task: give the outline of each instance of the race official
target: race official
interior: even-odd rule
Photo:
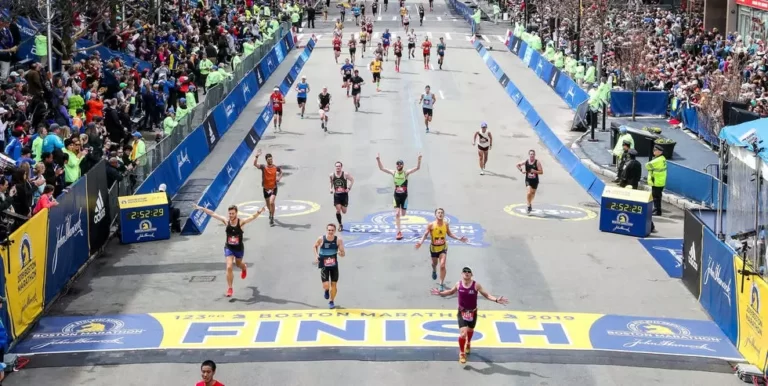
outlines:
[[[651,186],[654,205],[654,210],[653,215],[662,216],[662,209],[661,204],[663,191],[666,184],[667,172],[667,161],[663,154],[663,148],[659,145],[655,145],[653,151],[654,158],[645,165],[648,171],[647,182],[649,186]]]

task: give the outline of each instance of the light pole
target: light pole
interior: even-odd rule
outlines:
[[[581,27],[582,5],[582,0],[578,0],[577,24],[576,27],[576,46],[575,50],[576,58],[575,58],[577,61],[580,60],[580,43]]]
[[[52,60],[53,53],[52,50],[51,27],[52,20],[51,15],[50,4],[51,0],[46,0],[46,13],[47,35],[47,42],[48,64],[48,71],[53,73]]]

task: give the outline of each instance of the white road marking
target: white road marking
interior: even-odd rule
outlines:
[[[430,32],[426,32],[427,36],[431,41],[432,39],[432,33]]]
[[[442,90],[439,90],[440,98],[444,100],[445,98]]]
[[[298,34],[297,36],[297,40],[301,40],[302,39],[304,35],[302,34]]]
[[[377,21],[382,21],[382,17],[380,15],[377,19]]]
[[[434,68],[432,64],[430,62],[429,67],[431,70],[434,70]]]
[[[379,37],[379,32],[375,32],[373,36],[373,39],[378,39]]]
[[[506,42],[505,41],[505,40],[502,36],[496,35],[494,36],[502,43]]]
[[[392,19],[392,21],[396,21],[397,20],[397,16],[393,16]]]
[[[488,37],[485,35],[481,35],[483,39],[487,42],[490,42],[490,38],[489,40]]]
[[[471,41],[471,37],[469,35],[465,35],[466,42],[467,41]]]
[[[438,16],[437,19],[438,21],[442,21],[442,18]]]
[[[445,33],[445,36],[446,40],[452,40],[452,39],[449,33]]]
[[[315,38],[319,41],[320,39],[323,35],[319,34],[321,35],[315,35]]]

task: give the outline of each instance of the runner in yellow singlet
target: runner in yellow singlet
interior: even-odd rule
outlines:
[[[446,265],[447,251],[448,247],[446,237],[447,236],[465,243],[469,240],[465,237],[459,237],[455,236],[450,229],[447,221],[445,221],[445,214],[444,209],[440,208],[435,210],[435,216],[436,220],[430,223],[427,227],[421,239],[416,244],[415,248],[419,249],[428,236],[431,236],[430,253],[432,261],[432,279],[437,280],[436,268],[439,261],[440,267],[440,291],[444,291],[445,287],[444,283],[446,275]]]
[[[364,57],[364,55],[366,51],[366,44],[368,41],[368,34],[364,26],[362,29],[359,36],[361,47],[362,48],[361,57]]]
[[[376,85],[377,89],[377,92],[380,92],[380,86],[382,66],[383,64],[379,55],[370,63],[369,67],[373,75],[373,81]]]

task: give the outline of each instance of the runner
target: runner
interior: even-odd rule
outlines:
[[[488,152],[492,147],[492,141],[493,141],[491,132],[487,130],[487,125],[484,121],[481,125],[481,130],[476,132],[474,135],[472,144],[474,147],[477,143],[478,150],[480,171],[480,175],[484,175],[484,172],[487,164],[488,156]]]
[[[366,16],[366,4],[365,0],[363,0],[363,2],[360,7],[361,7],[361,11],[362,19],[365,20]]]
[[[443,37],[439,37],[439,42],[437,46],[438,59],[439,69],[443,70],[442,69],[442,66],[444,61],[444,57],[446,48],[447,47]]]
[[[297,94],[297,100],[298,104],[301,109],[301,113],[300,114],[302,120],[304,117],[305,108],[307,97],[308,92],[310,92],[310,87],[306,80],[306,76],[301,76],[301,82],[297,84],[296,88]]]
[[[425,69],[429,69],[429,64],[432,44],[427,36],[425,36],[425,40],[422,44],[424,67]]]
[[[225,386],[214,378],[216,370],[216,364],[211,360],[206,360],[201,364],[201,369],[202,381],[198,382],[195,386]]]
[[[354,178],[348,173],[342,170],[343,164],[339,160],[335,164],[335,171],[330,174],[330,193],[333,194],[333,200],[336,211],[336,216],[339,231],[342,232],[343,230],[342,214],[346,214],[349,200],[348,194],[354,183]]]
[[[341,32],[342,31],[344,26],[343,24],[343,20],[342,20],[338,18],[337,17],[335,25],[335,29]]]
[[[360,105],[361,90],[361,86],[365,84],[363,78],[359,76],[359,70],[355,69],[354,71],[354,75],[351,80],[352,88],[353,103],[354,103],[356,113],[359,109]]]
[[[423,22],[425,14],[425,10],[424,9],[423,4],[419,4],[418,9],[419,16],[420,20],[420,26],[423,26]]]
[[[340,56],[342,41],[340,36],[334,36],[333,42],[333,46],[334,56],[336,64],[338,64],[338,60]],[[336,35],[336,31],[334,31],[334,35]]]
[[[234,205],[228,207],[228,217],[222,216],[209,209],[201,207],[195,204],[193,209],[200,210],[212,218],[220,221],[226,226],[225,230],[226,238],[224,249],[224,253],[226,261],[226,276],[227,286],[226,296],[229,297],[233,296],[233,264],[241,269],[241,279],[245,279],[247,275],[247,267],[243,260],[244,254],[243,227],[257,218],[265,211],[265,207],[260,208],[258,212],[244,219],[238,218],[238,208]]]
[[[401,18],[403,18],[402,22],[404,27],[404,31],[407,33],[409,28],[410,20],[410,16],[408,12],[406,11],[405,15]]]
[[[340,71],[343,77],[343,81],[342,88],[346,88],[348,98],[350,95],[350,90],[352,75],[355,66],[351,64],[349,59],[345,59],[345,64],[342,66]]]
[[[408,49],[409,59],[411,58],[415,58],[415,53],[416,37],[415,30],[411,28],[411,32],[407,34],[408,44]]]
[[[366,26],[366,30],[372,42],[373,36],[373,17],[369,17]]]
[[[319,112],[321,123],[321,128],[327,132],[328,130],[327,126],[328,122],[328,113],[330,108],[331,100],[331,95],[327,91],[327,87],[323,87],[322,92],[318,96]]]
[[[274,127],[276,131],[281,131],[282,118],[283,112],[283,105],[285,102],[284,98],[278,86],[275,86],[272,93],[271,98],[273,105],[273,113],[274,117],[273,119]]]
[[[266,206],[268,209],[270,214],[269,218],[271,227],[274,225],[275,206],[275,201],[278,190],[278,184],[282,177],[282,171],[280,167],[273,164],[273,159],[271,154],[266,154],[265,158],[267,163],[266,165],[258,163],[258,160],[262,153],[261,149],[258,149],[254,159],[254,166],[262,171],[262,178],[263,196],[266,201]]]
[[[404,24],[404,20],[407,13],[407,11],[405,7],[404,6],[404,2],[401,0],[400,3],[400,10],[401,22],[401,26],[405,25]],[[406,31],[407,33],[407,28]]]
[[[374,57],[380,59],[378,60],[383,60],[384,56],[384,50],[382,44],[383,43],[378,43],[376,48],[374,50]]]
[[[384,51],[384,56],[387,62],[388,60],[388,53],[391,41],[391,34],[387,28],[384,33],[382,35],[382,44]]]
[[[487,299],[496,303],[504,305],[508,304],[508,300],[502,296],[491,296],[480,284],[473,280],[473,274],[471,268],[465,266],[462,270],[462,279],[456,283],[454,287],[448,290],[431,289],[431,294],[444,297],[450,296],[458,292],[458,312],[457,316],[460,332],[460,336],[458,340],[460,350],[459,361],[462,364],[466,363],[466,356],[470,354],[471,343],[478,314],[477,299],[478,293]]]
[[[369,64],[369,68],[373,75],[373,81],[376,85],[376,91],[380,93],[380,86],[382,66],[381,57],[380,55],[377,55],[375,59]]]
[[[430,248],[430,252],[432,263],[432,280],[437,280],[436,266],[437,268],[438,261],[440,265],[440,291],[445,290],[446,264],[447,252],[448,246],[446,240],[446,236],[465,243],[469,240],[465,237],[456,237],[449,228],[449,224],[444,220],[445,212],[441,207],[435,210],[436,220],[428,224],[424,234],[414,247],[418,250],[429,235],[431,239]]]
[[[420,169],[422,158],[421,154],[418,155],[417,167],[406,171],[404,169],[404,163],[401,159],[396,162],[396,170],[385,169],[380,159],[380,155],[377,154],[376,159],[380,170],[394,177],[395,190],[394,191],[394,202],[397,230],[396,239],[400,240],[403,238],[401,230],[401,216],[405,216],[406,214],[408,203],[408,177]]]
[[[350,40],[348,41],[348,45],[351,63],[354,64],[355,62],[356,45],[357,43],[354,34],[350,34]]]
[[[429,0],[429,5],[430,11],[433,11],[433,4],[434,0]]]
[[[371,7],[372,7],[372,17],[375,17],[378,12],[378,0],[374,0]]]
[[[539,175],[543,175],[543,167],[539,160],[536,159],[534,150],[529,150],[529,158],[517,164],[517,168],[521,173],[525,174],[525,183],[527,187],[527,213],[530,214],[532,210],[532,203],[535,197],[539,183]]]
[[[360,42],[362,50],[361,54],[361,58],[363,58],[366,50],[366,44],[368,40],[368,34],[366,31],[365,26],[363,26],[361,31],[360,34]]]
[[[384,10],[383,8],[384,12],[387,12],[388,8],[388,0],[383,0]]]
[[[361,12],[359,5],[355,4],[354,6],[353,4],[352,10],[355,20],[355,25],[358,26],[359,26],[359,19]]]
[[[338,261],[338,257],[345,257],[345,251],[342,239],[336,235],[336,226],[332,223],[327,225],[326,234],[318,238],[314,245],[315,257],[313,264],[317,264],[318,268],[321,269],[321,278],[323,285],[325,299],[329,299],[329,309],[335,308],[334,302],[337,292],[337,283],[339,278]]]
[[[426,128],[426,132],[429,133],[429,124],[432,120],[433,114],[433,108],[436,102],[436,95],[431,93],[430,86],[425,86],[425,93],[421,95],[420,99],[418,103],[422,105],[422,107],[425,123]]]
[[[398,36],[396,41],[394,44],[393,49],[395,57],[396,57],[395,62],[395,70],[400,73],[400,65],[402,54],[402,45],[401,38],[402,37]]]

